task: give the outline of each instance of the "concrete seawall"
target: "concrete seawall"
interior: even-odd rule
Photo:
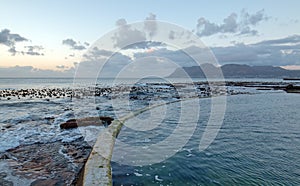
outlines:
[[[109,126],[110,127],[105,128],[103,132],[99,135],[91,153],[86,163],[83,176],[83,186],[112,186],[112,173],[111,164],[110,164],[112,156],[115,140],[120,132],[124,122],[129,119],[134,117],[144,112],[163,105],[167,104],[176,103],[174,102],[185,101],[183,100],[177,100],[169,102],[150,106],[136,111],[118,120],[114,120]]]

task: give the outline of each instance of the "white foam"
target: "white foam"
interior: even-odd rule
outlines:
[[[155,180],[158,181],[162,182],[164,180],[158,177],[160,176],[157,175],[155,175]]]
[[[144,175],[136,172],[134,172],[135,176],[140,177]]]

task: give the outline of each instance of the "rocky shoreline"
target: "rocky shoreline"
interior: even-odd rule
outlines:
[[[13,185],[13,182],[8,180],[8,176],[20,177],[32,182],[29,184],[32,186],[38,186],[45,185],[49,186],[66,185],[82,185],[82,178],[85,164],[92,150],[91,145],[86,142],[83,137],[74,141],[68,142],[59,141],[46,143],[36,143],[28,145],[21,145],[15,148],[10,149],[0,154],[0,161],[12,170],[11,175],[9,175],[5,172],[0,172],[0,181],[1,185],[8,186]],[[90,117],[78,119],[72,119],[60,124],[60,129],[65,130],[85,126],[102,126],[100,125],[108,126],[115,119],[105,116],[101,116],[99,117]]]
[[[168,93],[176,97],[175,93],[185,87],[192,86],[198,90],[199,96],[214,94],[218,93],[224,94],[225,92],[218,92],[218,89],[213,89],[210,85],[217,87],[223,86],[228,87],[253,87],[259,88],[266,87],[268,88],[284,90],[287,86],[297,84],[294,82],[254,82],[242,81],[238,82],[232,81],[220,82],[222,81],[210,82],[212,83],[205,82],[183,83],[147,83],[143,85],[138,84],[131,86],[123,85],[119,85],[112,87],[98,87],[96,84],[94,87],[80,88],[55,88],[51,89],[47,88],[37,89],[21,89],[17,90],[13,89],[6,89],[0,90],[0,100],[23,99],[42,99],[48,101],[53,100],[51,99],[67,98],[71,100],[74,98],[80,99],[88,96],[101,97],[106,97],[109,99],[113,99],[123,93],[130,93],[130,99],[138,99],[139,96],[152,93],[152,97],[154,93],[155,94],[161,95],[161,93]],[[226,92],[229,94],[230,92]]]
[[[51,143],[39,143],[28,145],[22,145],[18,147],[11,149],[0,155],[1,161],[5,162],[7,167],[8,165],[12,171],[11,174],[15,177],[19,177],[27,179],[32,181],[30,185],[32,186],[49,185],[76,185],[79,178],[80,173],[83,169],[85,163],[91,151],[92,147],[88,144],[82,138],[72,142],[68,143],[59,141]],[[0,172],[1,175],[5,175],[0,178],[0,183],[6,183],[3,185],[13,185],[13,183],[7,179],[10,175],[4,172]]]

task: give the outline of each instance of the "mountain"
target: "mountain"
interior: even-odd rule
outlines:
[[[180,77],[185,77],[185,73],[189,75],[190,77],[194,78],[198,78],[213,77],[218,78],[217,72],[221,70],[223,72],[223,76],[227,78],[277,78],[290,77],[299,78],[300,76],[300,70],[287,70],[280,67],[268,66],[254,66],[234,64],[227,64],[220,67],[217,67],[211,64],[203,64],[199,67],[200,66],[185,67],[176,69],[169,77],[175,78]]]

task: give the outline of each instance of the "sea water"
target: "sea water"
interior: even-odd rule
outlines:
[[[223,123],[217,136],[211,145],[203,151],[199,151],[199,144],[207,123],[210,113],[210,99],[200,99],[201,111],[197,127],[188,142],[177,152],[172,156],[160,162],[154,164],[137,166],[125,165],[121,162],[113,162],[112,165],[114,185],[300,185],[300,116],[299,112],[300,98],[300,94],[289,94],[282,92],[276,93],[265,93],[249,95],[236,95],[227,97],[227,107]],[[178,115],[180,108],[176,104],[170,105],[168,114],[157,128],[145,131],[135,131],[128,128],[124,127],[119,135],[118,140],[128,144],[133,148],[139,146],[159,145],[158,143],[171,135],[178,123]],[[160,150],[150,156],[158,156],[161,151]],[[163,149],[172,149],[167,144]],[[179,135],[178,140],[184,137]],[[144,139],[150,139],[145,142]]]

